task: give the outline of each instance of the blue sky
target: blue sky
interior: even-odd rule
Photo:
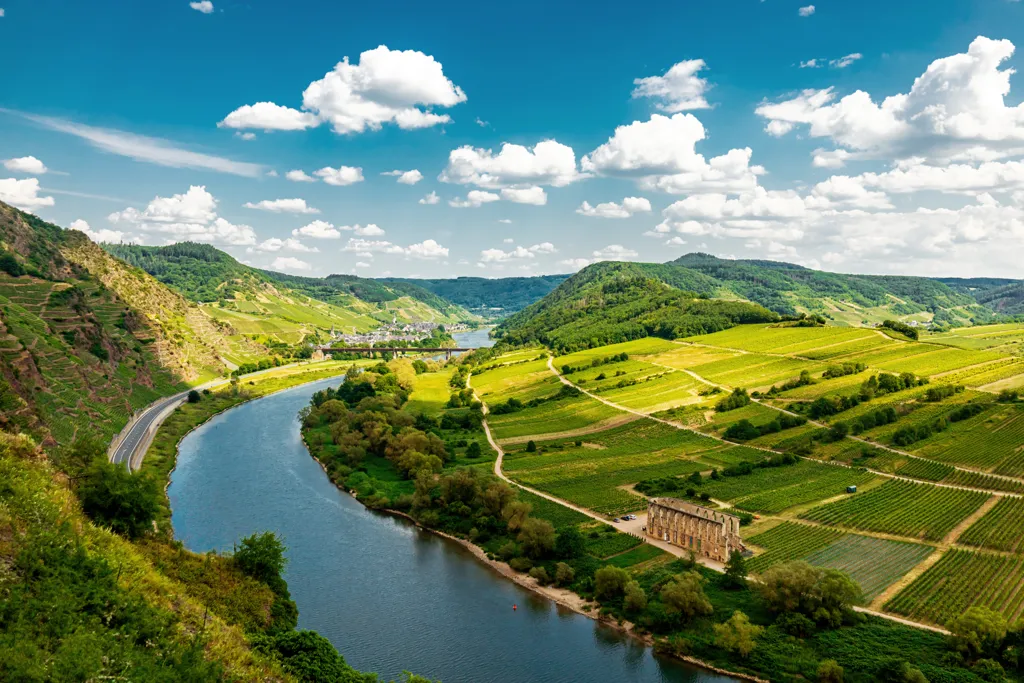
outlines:
[[[307,0],[289,3],[169,0],[75,3],[47,0],[1,0],[0,35],[8,61],[0,81],[0,198],[62,225],[82,228],[95,238],[162,244],[188,238],[209,242],[254,265],[313,275],[344,272],[370,276],[514,275],[567,272],[604,257],[662,262],[694,250],[734,258],[773,258],[843,272],[1022,277],[1016,257],[1024,248],[1024,119],[1015,46],[1024,43],[1024,2],[799,2],[744,0],[715,2],[539,3],[354,4]]]

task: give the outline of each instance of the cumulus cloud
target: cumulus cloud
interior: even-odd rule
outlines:
[[[4,168],[15,173],[22,173],[34,175],[40,175],[45,174],[48,170],[46,166],[37,158],[33,156],[28,156],[24,157],[7,159],[3,162]]]
[[[11,205],[23,210],[30,211],[43,207],[54,205],[54,199],[50,196],[40,196],[40,185],[38,179],[34,178],[22,179],[8,178],[10,179],[0,179],[0,200]]]
[[[320,251],[315,247],[310,247],[293,237],[283,239],[277,238],[270,238],[247,250],[250,252],[259,252],[274,253],[282,251],[287,251],[307,253],[315,253]]]
[[[480,263],[503,263],[516,260],[533,259],[542,254],[550,254],[558,252],[552,243],[544,242],[527,247],[518,246],[508,251],[496,248],[484,250],[480,252]],[[510,243],[507,239],[505,243]]]
[[[243,106],[227,115],[220,125],[233,128],[260,128],[266,130],[301,130],[328,122],[336,133],[349,134],[381,129],[385,123],[392,123],[403,129],[425,128],[450,121],[449,115],[435,113],[432,107],[449,108],[467,100],[465,93],[444,75],[442,65],[431,56],[415,50],[392,50],[383,45],[360,54],[358,63],[352,64],[347,56],[321,79],[311,82],[302,95],[302,111],[268,102]]]
[[[441,245],[432,239],[427,239],[422,242],[410,245],[406,249],[406,253],[411,257],[423,259],[434,259],[447,257],[449,253],[449,249]]]
[[[702,58],[680,62],[674,65],[662,76],[653,76],[633,80],[636,87],[631,95],[635,98],[646,97],[660,100],[657,106],[661,110],[673,113],[696,109],[706,109],[710,107],[704,95],[709,87],[707,80],[696,75],[707,66]]]
[[[348,226],[344,226],[340,229],[345,230],[351,229],[357,236],[370,237],[383,236],[386,232],[375,224],[361,225],[357,224],[349,228]]]
[[[495,193],[478,190],[470,190],[465,199],[454,198],[448,202],[451,207],[458,208],[478,208],[484,204],[499,201],[502,197]]]
[[[294,257],[278,256],[271,264],[271,269],[276,271],[297,272],[306,272],[311,270],[312,266],[307,262]]]
[[[302,170],[289,170],[285,175],[286,179],[295,182],[304,182],[311,183],[316,182],[317,179],[307,174]]]
[[[419,204],[428,205],[435,205],[439,203],[440,199],[436,192],[432,191],[426,195],[418,201]]]
[[[304,236],[315,239],[340,239],[341,233],[335,226],[328,222],[320,220],[315,220],[310,223],[302,227],[293,230],[292,235],[296,237]]]
[[[613,244],[592,252],[596,260],[625,260],[637,257],[639,254],[635,250],[627,248],[622,245],[617,244]]]
[[[405,247],[384,240],[367,240],[359,237],[349,239],[342,251],[355,253],[370,256],[374,254],[401,255],[411,258],[431,260],[447,257],[450,250],[432,239],[428,239]]]
[[[414,185],[423,179],[422,173],[416,169],[406,171],[396,170],[380,173],[384,176],[394,176],[398,177],[397,182],[401,184]]]
[[[214,10],[214,6],[211,0],[203,0],[196,2],[190,2],[189,5],[192,9],[200,12],[204,14],[211,14]]]
[[[99,243],[119,243],[125,241],[126,232],[107,229],[93,230],[87,221],[81,219],[77,219],[68,226],[68,229],[81,231],[94,242]]]
[[[814,14],[816,10],[815,5],[809,5],[798,8],[798,15],[801,17],[808,17]]]
[[[110,223],[131,225],[141,232],[160,234],[170,241],[182,241],[187,240],[224,245],[247,246],[256,244],[255,230],[247,225],[236,225],[217,215],[216,209],[217,201],[203,186],[191,186],[187,192],[166,197],[157,196],[141,211],[132,207],[108,215]]]
[[[937,59],[916,79],[908,92],[890,96],[877,103],[867,92],[860,90],[838,99],[834,88],[806,90],[792,98],[758,106],[755,112],[767,120],[766,131],[773,136],[784,136],[798,127],[805,127],[810,137],[827,138],[857,158],[898,160],[916,158],[938,163],[967,160],[988,161],[1024,152],[1024,104],[1006,106],[1005,97],[1009,94],[1011,69],[1000,69],[1000,65],[1014,53],[1014,44],[1008,40],[993,40],[979,35],[970,45],[967,52]]]
[[[638,197],[626,197],[621,204],[613,202],[601,203],[593,207],[585,200],[575,212],[579,214],[590,217],[613,218],[627,218],[637,213],[651,211],[651,204],[646,198]]]
[[[331,167],[324,167],[314,172],[314,175],[320,178],[327,184],[335,186],[345,186],[364,181],[361,167],[354,167],[342,166],[336,169]]]
[[[318,209],[308,206],[305,200],[300,198],[286,198],[288,199],[262,200],[256,203],[248,202],[242,206],[247,208],[276,213],[315,214],[321,213]]]
[[[545,140],[530,148],[519,144],[504,143],[496,155],[493,150],[463,146],[450,152],[448,164],[438,179],[444,182],[459,184],[470,184],[493,190],[503,188],[542,185],[560,187],[570,184],[581,177],[577,170],[575,154],[572,148],[552,140]]]
[[[547,196],[543,188],[536,186],[531,187],[513,188],[505,188],[501,190],[501,198],[515,203],[528,204],[541,206],[547,204]]]
[[[846,68],[858,60],[862,59],[863,55],[860,53],[851,53],[840,58],[831,60],[829,61],[829,65],[836,68]]]
[[[594,262],[593,260],[585,258],[573,258],[559,261],[558,265],[565,266],[574,272],[579,270]]]

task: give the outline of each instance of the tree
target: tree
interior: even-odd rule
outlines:
[[[25,270],[10,252],[5,252],[0,255],[0,271],[3,271],[14,277],[18,277],[24,274]]]
[[[506,522],[509,531],[518,531],[532,510],[532,506],[528,503],[522,501],[514,500],[505,505],[502,511],[502,516]]]
[[[354,671],[326,638],[313,631],[306,630],[298,631],[293,630],[282,633],[273,640],[272,644],[285,670],[301,681],[343,681],[356,680]]]
[[[541,566],[530,568],[529,575],[536,580],[541,585],[546,585],[551,582],[551,580],[545,568]]]
[[[193,389],[189,391],[187,398],[188,403],[192,403],[192,404],[200,402],[201,396],[199,392]]]
[[[249,536],[243,539],[234,554],[234,561],[242,572],[258,580],[265,582],[270,582],[280,577],[287,562],[284,555],[285,547],[274,532],[267,531]]]
[[[561,586],[568,586],[575,580],[575,570],[568,564],[564,562],[559,562],[556,564],[555,575],[555,581]]]
[[[624,591],[624,608],[627,612],[638,613],[646,609],[648,602],[646,594],[638,582],[634,580],[627,582]]]
[[[697,616],[705,616],[713,613],[713,607],[702,589],[703,577],[694,570],[677,575],[661,589],[660,596],[667,613],[684,621],[688,621]]]
[[[555,544],[555,531],[553,525],[546,520],[529,517],[524,520],[520,528],[520,532],[517,539],[525,554],[530,557],[536,559],[543,557],[551,551]]]
[[[158,512],[161,492],[157,481],[147,475],[132,474],[125,465],[110,463],[101,455],[92,462],[78,491],[84,513],[98,524],[108,526],[115,532],[131,538],[137,538],[152,529],[152,524]]]
[[[571,526],[560,530],[557,534],[555,544],[555,553],[559,558],[571,559],[581,557],[585,554],[585,539],[576,526]]]
[[[797,612],[807,615],[823,626],[835,627],[841,624],[844,614],[861,601],[861,588],[846,574],[837,570],[816,568],[802,561],[791,561],[776,565],[765,572],[757,587],[768,608],[776,613]]]
[[[480,444],[476,441],[472,441],[469,445],[466,451],[466,456],[469,458],[478,458],[482,455],[482,450]]]
[[[528,440],[526,447],[526,452],[531,453],[536,452],[537,448],[536,443],[532,440]]]
[[[819,683],[843,683],[844,679],[844,669],[834,660],[828,660],[823,660],[819,665],[817,671],[817,679]]]
[[[730,652],[735,652],[745,659],[756,646],[756,640],[763,632],[765,628],[750,623],[749,618],[742,611],[736,610],[727,622],[714,625],[715,641],[716,645]]]
[[[950,644],[954,650],[963,654],[966,659],[971,660],[987,655],[997,655],[1007,635],[1007,620],[999,613],[985,607],[975,606],[968,609],[949,623],[948,627],[951,633]]]
[[[742,588],[746,586],[748,573],[743,555],[738,550],[732,550],[726,565],[726,569],[724,577],[724,582],[727,587],[738,588]]]
[[[603,601],[613,599],[623,594],[626,586],[630,581],[630,575],[623,569],[609,565],[597,570],[594,575],[595,596],[599,601]]]

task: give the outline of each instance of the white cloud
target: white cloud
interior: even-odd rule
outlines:
[[[450,151],[448,165],[438,178],[443,182],[474,185],[487,189],[499,189],[508,187],[528,185],[548,185],[559,187],[567,185],[581,177],[577,170],[575,155],[572,148],[552,140],[545,140],[530,148],[518,144],[504,143],[496,155],[491,149],[474,148],[468,145]]]
[[[418,201],[419,204],[428,205],[435,205],[439,203],[440,199],[436,192],[432,191],[426,195]]]
[[[335,186],[345,186],[364,181],[361,167],[355,167],[341,166],[340,168],[324,167],[314,172],[315,176],[319,177],[327,184]]]
[[[274,259],[271,265],[271,269],[277,271],[296,271],[303,272],[310,271],[312,267],[310,263],[294,257],[287,257],[281,256]]]
[[[305,182],[312,183],[316,182],[317,179],[307,174],[302,170],[289,170],[285,175],[286,179],[295,182]]]
[[[798,15],[801,17],[808,17],[814,14],[816,10],[815,5],[809,5],[798,8]]]
[[[512,224],[513,221],[510,219],[499,219],[498,222],[504,224]],[[506,240],[507,244],[512,242],[511,238]]]
[[[338,229],[330,223],[320,220],[316,220],[304,226],[293,230],[292,235],[296,237],[303,236],[315,239],[340,239],[341,235]]]
[[[211,14],[214,10],[213,3],[209,0],[202,0],[197,2],[190,2],[189,5],[191,8],[204,14]]]
[[[342,250],[346,252],[355,252],[360,255],[364,253],[371,254],[405,254],[405,248],[387,241],[383,241],[367,240],[359,238],[350,238]]]
[[[361,262],[356,262],[355,267],[356,268],[362,269],[371,267],[371,264],[365,262],[359,261]]]
[[[448,201],[449,205],[455,208],[477,208],[486,203],[498,201],[501,199],[500,195],[490,192],[475,190],[470,190],[465,199],[456,198]]]
[[[0,18],[3,18],[5,15],[5,10],[2,8],[0,8]]]
[[[566,259],[558,262],[559,265],[563,265],[569,268],[573,271],[577,271],[594,262],[593,260],[585,258],[574,258],[572,259]]]
[[[261,128],[265,130],[297,130],[316,126],[327,121],[338,134],[362,133],[366,130],[378,130],[386,123],[393,123],[404,129],[418,129],[450,121],[449,115],[433,113],[431,107],[451,107],[466,100],[466,94],[444,75],[442,65],[431,56],[412,50],[400,51],[381,46],[361,53],[358,64],[351,64],[347,56],[321,79],[310,83],[303,93],[302,111],[266,102],[241,107],[224,118],[220,125],[238,128]],[[262,112],[253,111],[261,106]]]
[[[82,219],[77,219],[68,226],[68,229],[77,230],[82,232],[94,242],[99,243],[119,243],[125,241],[126,233],[121,231],[106,229],[102,229],[94,231],[86,221]]]
[[[184,150],[171,141],[111,129],[95,127],[55,118],[28,114],[20,114],[24,117],[47,128],[75,136],[104,151],[142,161],[168,167],[202,169],[248,177],[260,177],[265,168],[259,164],[233,161],[222,157]]]
[[[785,135],[799,126],[806,126],[810,137],[828,138],[856,158],[901,160],[918,157],[937,163],[962,160],[988,161],[1024,152],[1024,104],[1008,107],[1004,98],[1009,94],[1011,70],[998,67],[1014,53],[1014,44],[1008,40],[993,40],[979,36],[970,45],[968,52],[934,60],[905,94],[891,95],[877,104],[868,93],[859,90],[837,100],[834,89],[807,90],[788,100],[760,105],[755,112],[767,120],[766,131],[775,136]]]
[[[33,156],[8,159],[3,162],[4,167],[9,171],[17,173],[22,173],[36,175],[40,175],[45,174],[48,170],[46,166],[37,158]]]
[[[626,197],[621,204],[613,202],[601,203],[593,207],[585,200],[575,213],[590,217],[613,218],[627,218],[638,212],[651,212],[651,204],[646,198],[638,197]]]
[[[541,206],[547,204],[547,196],[543,188],[536,186],[531,187],[517,188],[505,188],[501,190],[501,198],[515,203],[528,204]]]
[[[223,127],[233,129],[261,129],[265,131],[290,131],[303,130],[319,125],[320,121],[312,114],[281,106],[271,102],[258,102],[252,105],[245,105],[233,111],[218,123],[218,127]]]
[[[236,225],[216,214],[216,199],[202,186],[191,186],[187,192],[166,197],[155,197],[141,212],[133,207],[109,215],[108,220],[115,224],[125,223],[135,226],[139,231],[164,235],[171,241],[187,240],[225,245],[247,246],[256,244],[255,230],[247,225]]]
[[[236,130],[235,136],[242,140],[249,141],[256,139],[256,134],[251,132],[237,132]]]
[[[639,253],[634,250],[630,249],[618,244],[612,244],[593,252],[593,256],[598,260],[623,260],[637,257]]]
[[[439,244],[434,239],[428,239],[419,243],[413,244],[406,248],[406,253],[411,257],[423,259],[433,259],[447,257],[449,253],[449,249]]]
[[[364,237],[370,237],[383,236],[386,232],[375,224],[369,224],[362,226],[357,224],[350,229],[357,235]],[[341,229],[346,229],[346,226]]]
[[[264,252],[273,253],[281,251],[287,251],[307,253],[315,253],[320,251],[315,247],[309,247],[293,237],[283,239],[277,238],[270,238],[251,248],[248,251]]]
[[[276,213],[315,214],[321,213],[318,209],[308,206],[305,200],[300,198],[290,198],[286,199],[264,200],[256,203],[248,202],[242,206],[246,208],[254,209]]]
[[[858,60],[862,59],[863,55],[860,53],[851,53],[840,58],[831,60],[829,61],[829,65],[836,68],[846,68]]]
[[[38,179],[32,178],[20,180],[13,178],[0,179],[0,200],[11,205],[23,210],[30,211],[43,207],[55,205],[53,197],[45,196],[39,196],[40,188]]]
[[[662,101],[657,105],[659,109],[672,113],[695,109],[705,109],[710,107],[704,95],[709,87],[707,80],[696,75],[706,66],[703,59],[681,61],[674,65],[662,76],[655,76],[633,80],[636,87],[631,95],[635,98],[646,97],[658,99]]]
[[[682,246],[687,244],[687,241],[678,236],[674,236],[666,240],[665,244],[671,246]]]
[[[507,251],[495,248],[483,250],[480,254],[480,263],[502,263],[516,260],[533,259],[540,254],[550,254],[558,252],[553,244],[549,242],[544,242],[527,247],[517,246],[515,248]],[[504,243],[511,243],[513,240],[504,240]]]
[[[819,168],[842,168],[845,164],[846,160],[850,159],[852,155],[849,151],[843,149],[829,150],[819,148],[813,151],[812,166]]]
[[[799,62],[799,68],[818,68],[824,65],[824,60],[817,58],[813,58],[808,60]]]
[[[414,185],[423,179],[422,173],[415,169],[407,171],[396,170],[380,173],[384,176],[397,176],[398,178],[397,182],[401,184]]]

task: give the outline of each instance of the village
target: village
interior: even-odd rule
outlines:
[[[463,323],[454,323],[446,325],[434,322],[416,322],[398,323],[397,318],[393,318],[392,322],[365,333],[356,333],[346,334],[331,330],[331,342],[339,341],[352,346],[372,346],[376,344],[392,342],[416,342],[434,336],[437,331],[451,333],[467,331],[472,328]]]

